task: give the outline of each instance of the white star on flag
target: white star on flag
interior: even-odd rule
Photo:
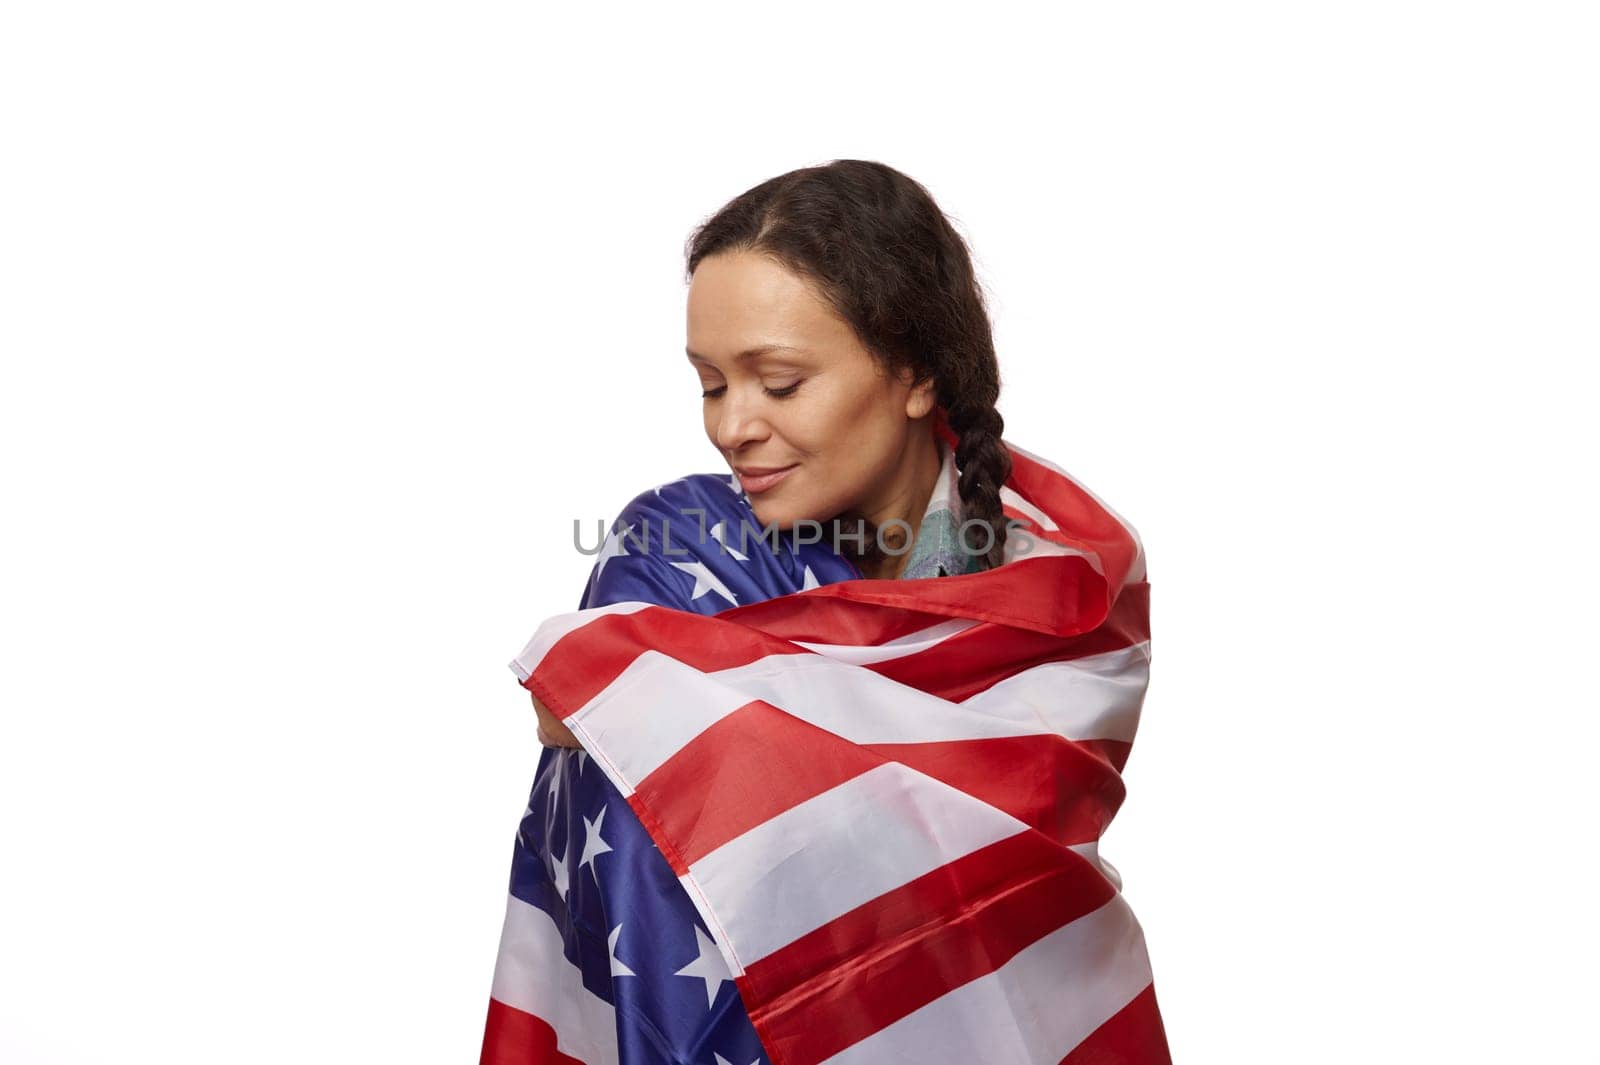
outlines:
[[[727,520],[722,520],[711,531],[712,535],[732,557],[739,561],[748,561],[748,557],[727,543]]]
[[[731,1062],[724,1058],[719,1054],[714,1053],[714,1056],[716,1065],[731,1065]],[[758,1054],[758,1058],[750,1065],[761,1065],[761,1059]]]
[[[695,977],[705,981],[708,998],[708,1010],[714,1002],[721,983],[732,979],[724,959],[713,940],[695,924],[694,929],[699,953],[698,957],[679,970],[674,975]]]
[[[696,583],[691,594],[691,599],[699,599],[709,591],[715,591],[733,605],[738,605],[736,597],[719,578],[712,574],[704,562],[695,561],[686,563],[674,562],[670,564],[676,568],[693,576]]]
[[[619,530],[612,532],[605,540],[599,555],[595,572],[597,577],[602,573],[606,564],[612,557],[629,555],[625,546],[625,537],[631,533],[633,526],[631,522]]]
[[[587,817],[583,818],[586,828],[586,836],[579,865],[580,869],[586,864],[590,865],[598,883],[598,873],[593,864],[594,859],[601,854],[609,852],[613,849],[601,836],[601,825],[608,807],[602,807],[600,815],[591,822]]]
[[[613,977],[622,976],[635,976],[637,975],[616,957],[616,946],[623,926],[619,924],[610,934],[608,938],[608,951],[610,959],[611,973]]]
[[[549,798],[549,803],[546,816],[546,833],[547,837],[552,832],[557,810],[557,803],[561,785],[564,775],[567,751],[571,748],[557,748]]]
[[[807,590],[821,586],[808,564],[804,569],[804,581],[802,590]]]
[[[559,894],[564,901],[568,898],[570,882],[566,859],[552,853],[553,879]]]

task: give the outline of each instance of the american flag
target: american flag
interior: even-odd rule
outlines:
[[[820,544],[745,550],[726,533],[750,508],[731,479],[700,474],[640,495],[621,516],[578,611],[547,619],[511,665],[522,684],[570,727],[583,750],[545,749],[518,838],[481,1059],[487,1065],[536,1062],[851,1065],[858,1063],[1170,1063],[1143,934],[1097,844],[1124,797],[1122,777],[1149,679],[1149,595],[1142,544],[1131,526],[1066,472],[1007,441],[1014,465],[1001,497],[1012,526],[1003,566],[984,572],[920,580],[869,580]],[[713,534],[699,541],[626,540],[634,521],[704,509]]]

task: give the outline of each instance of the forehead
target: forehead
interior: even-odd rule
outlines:
[[[793,355],[802,352],[822,357],[831,352],[843,352],[856,346],[853,330],[823,299],[811,282],[765,256],[746,252],[716,254],[700,262],[691,280],[687,303],[687,351],[715,364],[733,363],[741,353],[763,348],[796,349],[779,354]]]

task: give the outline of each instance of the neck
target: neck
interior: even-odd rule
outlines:
[[[920,529],[921,519],[931,497],[941,468],[941,453],[930,423],[925,420],[920,428],[911,434],[893,479],[875,496],[849,511],[843,522],[847,528],[856,518],[864,518],[882,531],[883,553],[879,556],[868,542],[869,556],[856,562],[864,577],[875,579],[895,579],[902,572],[909,555],[909,548]],[[905,527],[896,524],[883,527],[896,519],[906,523]]]

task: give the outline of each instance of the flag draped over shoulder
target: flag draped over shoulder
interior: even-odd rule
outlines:
[[[855,569],[825,549],[810,557],[757,557],[718,535],[655,572],[680,575],[688,609],[665,607],[656,595],[582,609],[545,620],[512,665],[523,685],[565,722],[584,750],[547,752],[522,825],[482,1062],[704,1062],[708,1065],[848,1063],[1170,1063],[1143,934],[1097,844],[1124,797],[1122,777],[1149,679],[1149,591],[1143,549],[1133,528],[1060,468],[1008,442],[1014,465],[1001,499],[1012,525],[1002,566],[983,572],[920,580],[847,579]],[[736,576],[752,564],[797,590],[741,598]]]

